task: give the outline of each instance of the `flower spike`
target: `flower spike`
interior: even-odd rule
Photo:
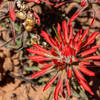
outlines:
[[[52,77],[52,78],[45,86],[43,90],[44,91],[48,88],[49,88],[50,85],[56,80],[57,76],[57,73],[56,75]]]
[[[69,83],[67,77],[66,79],[66,85],[68,93],[68,96],[71,96],[71,92]]]
[[[68,37],[68,33],[67,22],[64,20],[62,23],[63,32],[64,36],[64,40],[65,40],[67,44],[69,40]]]
[[[63,85],[63,80],[61,79],[62,80],[59,79],[54,93],[54,99],[57,100],[58,100],[58,95],[61,88],[62,83]]]
[[[81,67],[80,65],[79,70],[89,76],[95,76],[95,73],[89,70],[85,67],[83,66]]]
[[[35,78],[42,75],[47,72],[50,68],[43,70],[36,73],[31,76],[31,78]]]

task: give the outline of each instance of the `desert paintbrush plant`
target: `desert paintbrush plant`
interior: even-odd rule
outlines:
[[[70,96],[72,95],[71,91],[72,87],[70,84],[72,78],[74,77],[81,86],[92,95],[94,94],[90,88],[86,80],[82,74],[83,73],[89,76],[95,76],[95,73],[89,70],[88,67],[95,61],[100,59],[100,55],[94,55],[94,54],[100,46],[100,45],[95,45],[95,39],[99,32],[93,32],[89,37],[88,34],[89,28],[87,28],[82,34],[82,30],[80,30],[77,34],[73,34],[73,28],[72,21],[74,21],[80,13],[80,10],[74,14],[70,19],[68,25],[66,24],[68,23],[64,20],[62,23],[62,27],[63,33],[62,33],[60,24],[58,24],[57,29],[57,33],[58,33],[55,37],[55,39],[54,39],[44,31],[42,29],[41,34],[41,36],[45,38],[45,39],[51,46],[50,50],[45,49],[42,47],[36,44],[33,44],[33,49],[31,48],[27,49],[29,53],[35,54],[32,56],[28,58],[31,59],[31,60],[39,63],[44,65],[40,68],[40,71],[32,75],[31,74],[31,79],[33,79],[42,75],[45,74],[52,72],[55,72],[55,74],[45,86],[44,89],[45,90],[49,88],[49,86],[55,82],[53,81],[57,81],[57,85],[54,92],[54,100],[58,100],[58,97],[60,90],[63,95],[64,91],[64,85],[66,85],[68,96]]]

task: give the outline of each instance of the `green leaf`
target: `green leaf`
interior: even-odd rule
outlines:
[[[20,39],[16,39],[16,45],[19,46],[21,45],[21,39],[19,38]]]
[[[80,95],[80,93],[79,95],[76,91],[73,91],[72,94],[72,96],[78,97],[79,99]]]
[[[46,97],[44,97],[44,100],[48,100],[48,98]]]
[[[74,0],[74,1],[79,3],[81,1],[79,0]]]
[[[6,26],[6,23],[1,23],[2,26]]]
[[[59,42],[61,41],[60,38],[60,37],[54,26],[52,26],[52,27],[56,34],[56,36]]]
[[[84,41],[88,38],[86,37],[82,40],[82,42],[86,42]]]
[[[35,70],[39,71],[40,69],[36,66],[29,67],[25,66],[24,65],[24,69],[27,71],[31,71]]]
[[[15,23],[15,30],[18,32],[20,32],[22,27],[22,25],[19,25]]]
[[[85,90],[84,92],[81,88],[80,91],[80,96],[86,100],[89,100],[87,95],[85,94]]]
[[[47,78],[43,77],[41,78],[40,78],[38,82],[41,83],[45,82],[45,79]]]

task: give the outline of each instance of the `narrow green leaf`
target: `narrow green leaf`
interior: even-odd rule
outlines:
[[[25,66],[24,65],[24,69],[27,71],[31,71],[35,70],[39,71],[40,69],[36,66],[29,67]]]
[[[54,26],[52,26],[52,27],[56,34],[56,36],[59,42],[61,41],[60,38],[60,37]]]

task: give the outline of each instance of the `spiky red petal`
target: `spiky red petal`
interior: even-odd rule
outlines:
[[[43,90],[44,91],[50,87],[52,83],[56,80],[57,76],[57,75],[58,74],[54,75],[50,81],[46,84]]]

